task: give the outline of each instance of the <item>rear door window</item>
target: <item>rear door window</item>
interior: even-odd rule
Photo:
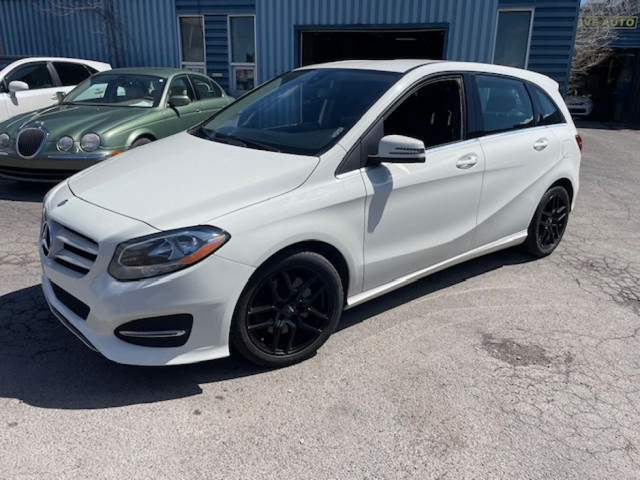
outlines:
[[[485,134],[489,134],[517,130],[534,126],[534,116],[532,103],[524,83],[518,80],[504,77],[484,75],[476,75],[476,81],[481,107]]]
[[[212,81],[207,78],[202,76],[190,75],[191,81],[194,87],[199,99],[203,100],[205,99],[218,98],[222,97],[222,92],[220,88]]]
[[[53,65],[57,72],[62,86],[74,86],[79,84],[91,75],[90,71],[85,66],[81,64],[66,62],[53,62]]]

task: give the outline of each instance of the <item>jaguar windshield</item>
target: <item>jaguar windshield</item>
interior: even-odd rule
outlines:
[[[107,106],[152,108],[158,106],[166,83],[165,78],[148,75],[107,73],[92,76],[69,93],[64,100],[63,104],[75,104]]]
[[[332,146],[358,121],[367,110],[399,77],[399,73],[349,69],[329,69],[299,70],[282,75],[245,96],[203,124],[198,133],[212,140],[246,147],[308,155],[318,155]]]

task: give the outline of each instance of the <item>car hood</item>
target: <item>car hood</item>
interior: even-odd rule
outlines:
[[[307,179],[319,162],[318,158],[251,149],[213,142],[184,132],[124,153],[69,178],[69,187],[74,195],[90,203],[144,222],[160,230],[164,230],[201,224],[231,212],[285,193],[298,187]]]
[[[46,128],[50,136],[54,138],[65,135],[77,137],[85,133],[94,132],[99,134],[104,131],[145,115],[149,113],[152,109],[129,107],[111,107],[76,105],[57,105],[19,116],[13,121],[9,123],[10,127],[16,130],[30,124],[40,124]]]

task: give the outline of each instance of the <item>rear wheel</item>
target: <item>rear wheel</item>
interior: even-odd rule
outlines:
[[[316,351],[328,338],[335,329],[343,308],[343,290],[339,275],[333,265],[324,257],[313,252],[299,252],[275,260],[262,267],[253,275],[241,296],[235,310],[230,334],[233,346],[250,361],[262,366],[281,367],[297,363],[314,355]]]
[[[542,198],[536,210],[528,230],[528,236],[522,248],[528,253],[537,257],[543,257],[552,253],[559,244],[562,238],[566,228],[570,211],[570,201],[568,193],[563,187],[557,186],[548,190]]]

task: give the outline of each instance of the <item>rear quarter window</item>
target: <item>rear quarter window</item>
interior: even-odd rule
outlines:
[[[533,84],[532,91],[538,103],[539,110],[536,122],[539,125],[550,125],[566,123],[566,121],[560,110],[550,97],[540,88],[534,85]]]

